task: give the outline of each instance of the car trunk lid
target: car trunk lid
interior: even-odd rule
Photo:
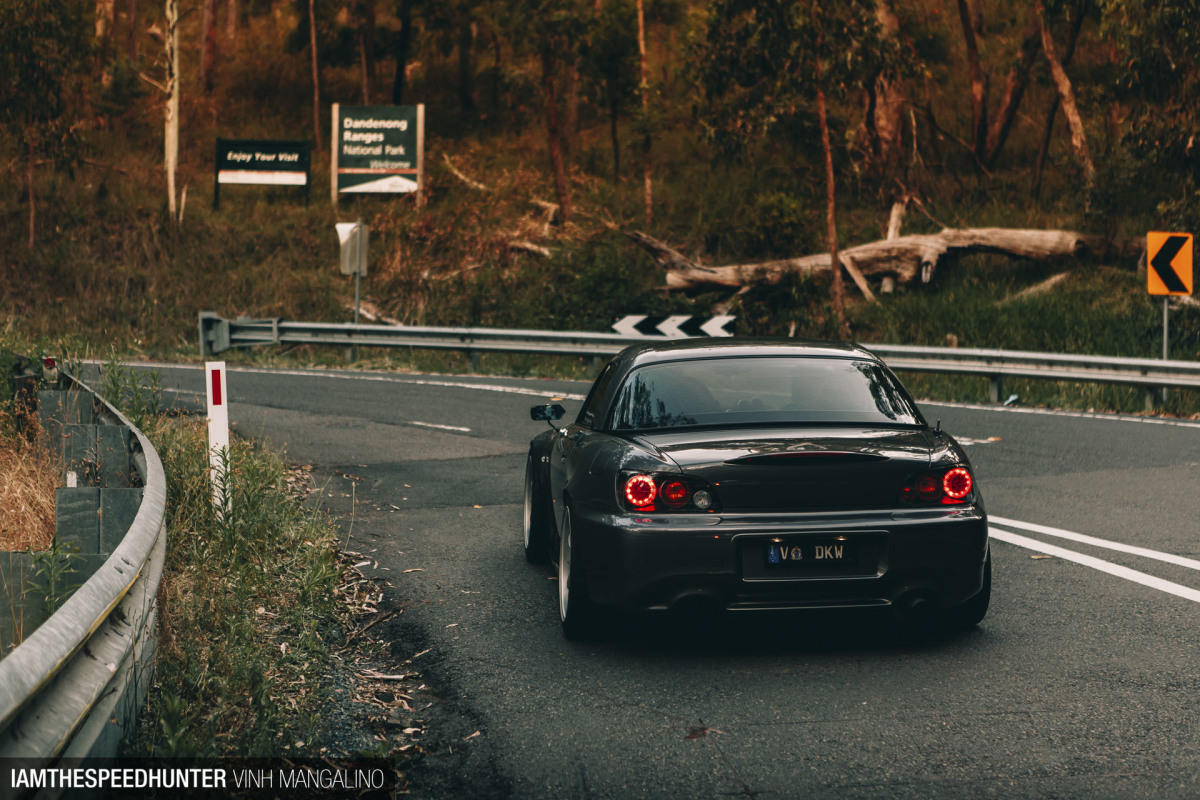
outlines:
[[[925,429],[841,428],[797,428],[762,431],[667,432],[641,435],[637,438],[677,464],[681,471],[707,482],[713,488],[722,509],[729,512],[774,512],[886,508],[897,504],[903,483],[929,467],[931,440]]]

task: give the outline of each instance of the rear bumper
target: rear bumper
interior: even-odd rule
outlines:
[[[833,513],[722,515],[691,514],[637,517],[584,508],[572,509],[576,569],[585,570],[590,594],[597,603],[630,610],[665,610],[685,604],[702,603],[729,611],[885,607],[919,596],[945,607],[959,604],[981,591],[988,544],[986,515],[978,505],[952,508]],[[853,544],[857,556],[851,562],[784,568],[766,564],[766,543],[781,539],[790,543],[823,542],[835,539]]]

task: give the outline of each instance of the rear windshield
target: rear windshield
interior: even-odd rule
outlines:
[[[653,364],[641,367],[629,374],[616,399],[609,427],[614,430],[645,430],[685,426],[796,423],[834,423],[924,425],[924,421],[910,397],[891,374],[874,362],[848,359],[804,357],[732,357]]]

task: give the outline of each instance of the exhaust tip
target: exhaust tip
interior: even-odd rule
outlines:
[[[935,618],[939,605],[934,597],[925,592],[912,592],[901,597],[896,604],[897,612],[901,621],[910,624],[922,624],[930,622]]]

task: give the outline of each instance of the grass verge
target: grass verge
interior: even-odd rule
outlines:
[[[154,388],[110,364],[104,383],[106,397],[128,413],[159,450],[168,482],[168,554],[160,590],[160,639],[155,681],[135,745],[138,754],[158,756],[262,756],[288,754],[304,755],[316,726],[331,643],[342,635],[334,595],[341,571],[334,530],[326,516],[304,509],[286,490],[286,468],[276,456],[241,440],[234,442],[229,451],[226,492],[230,500],[229,512],[222,516],[213,509],[204,421],[157,413]]]

